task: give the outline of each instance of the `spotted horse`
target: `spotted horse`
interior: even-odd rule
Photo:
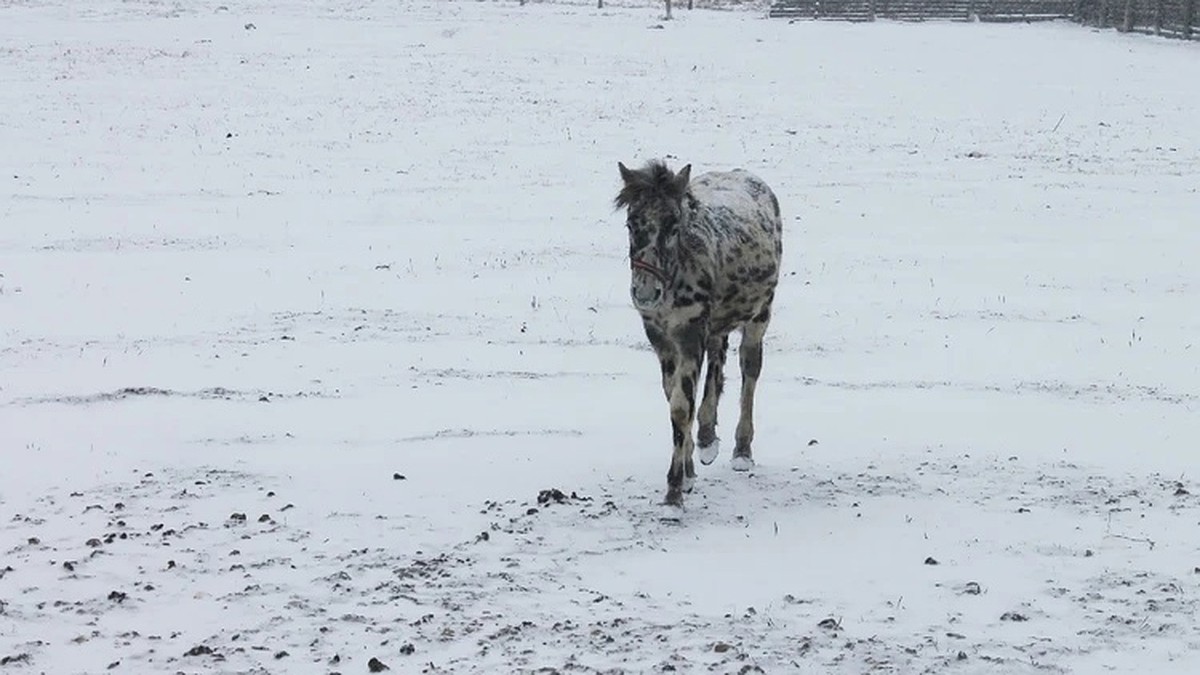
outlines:
[[[664,503],[674,511],[683,507],[683,493],[690,491],[696,479],[692,453],[697,442],[700,463],[710,465],[720,453],[716,432],[718,403],[724,384],[723,370],[731,331],[740,329],[741,404],[731,465],[738,472],[753,468],[754,404],[756,385],[762,369],[763,340],[770,320],[782,255],[782,224],[777,197],[766,183],[745,169],[701,174],[692,181],[690,163],[675,174],[663,161],[654,160],[634,171],[617,162],[623,185],[615,199],[616,208],[626,210],[632,280],[631,298],[643,321],[645,332],[660,361],[663,389],[669,403],[673,445]],[[707,363],[696,442],[691,434],[696,416],[696,385],[706,357]]]

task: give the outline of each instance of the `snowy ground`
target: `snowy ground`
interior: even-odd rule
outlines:
[[[1200,525],[1198,360],[1200,89],[1186,84],[1200,46],[1059,25],[849,24],[768,22],[757,12],[683,12],[661,23],[658,8],[467,2],[173,3],[0,1],[0,646],[0,672],[369,673],[372,658],[398,672],[1195,673],[1200,666]],[[734,475],[724,458],[702,470],[682,524],[658,521],[671,440],[657,369],[628,300],[624,229],[609,205],[620,180],[615,167],[658,156],[708,169],[745,166],[774,185],[786,213],[785,268],[759,391],[756,471]],[[729,438],[737,400],[725,397],[720,430]]]

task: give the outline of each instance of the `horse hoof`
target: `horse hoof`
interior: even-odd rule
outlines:
[[[684,477],[682,484],[682,488],[683,492],[688,493],[692,492],[694,488],[696,480],[695,477]]]
[[[720,439],[714,439],[710,445],[697,447],[696,452],[698,458],[702,465],[710,465],[715,461],[719,454],[720,448]]]
[[[735,455],[731,460],[731,468],[735,471],[743,472],[748,471],[755,466],[754,461],[750,456],[742,455]]]
[[[670,504],[664,503],[659,505],[658,509],[659,520],[666,522],[677,523],[681,521],[683,517],[684,511],[682,504]]]

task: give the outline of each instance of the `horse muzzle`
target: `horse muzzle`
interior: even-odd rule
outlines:
[[[632,261],[633,278],[630,291],[633,302],[638,309],[652,309],[660,304],[665,294],[666,282],[665,275],[657,267],[639,260]]]
[[[663,288],[656,281],[650,280],[644,281],[635,279],[630,288],[631,297],[635,306],[639,309],[652,309],[658,306],[662,301],[664,294]]]

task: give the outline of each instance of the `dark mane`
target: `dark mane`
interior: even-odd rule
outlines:
[[[630,171],[629,179],[614,200],[616,208],[623,208],[641,202],[653,199],[667,199],[678,200],[683,198],[685,189],[677,180],[677,176],[662,160],[650,160],[643,169]]]

